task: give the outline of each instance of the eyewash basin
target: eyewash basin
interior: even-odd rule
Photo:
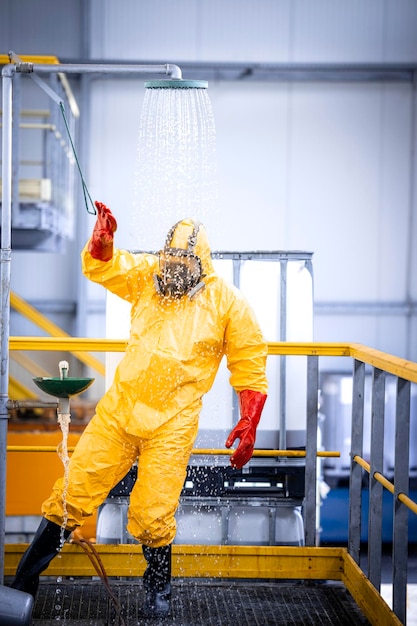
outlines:
[[[79,394],[88,389],[95,379],[93,378],[86,378],[68,377],[64,378],[56,377],[35,377],[33,380],[38,387],[47,394],[60,398],[68,398]]]

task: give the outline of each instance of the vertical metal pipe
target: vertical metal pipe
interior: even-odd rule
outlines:
[[[0,585],[4,580],[5,513],[6,497],[6,454],[7,450],[8,402],[9,359],[8,352],[10,316],[10,284],[11,238],[11,206],[12,154],[12,89],[14,69],[6,65],[2,72],[2,103],[3,117],[2,150],[2,200],[1,223],[1,255],[0,259],[1,293],[0,327],[1,339],[0,358],[1,362],[0,377]]]
[[[306,448],[305,485],[305,542],[307,546],[316,546],[316,514],[317,492],[317,439],[318,417],[318,387],[319,379],[318,356],[307,356],[307,415]]]
[[[91,88],[91,76],[82,74],[80,94],[81,100],[80,107],[83,112],[79,119],[79,127],[78,134],[80,149],[80,159],[83,164],[84,174],[87,181],[89,178],[89,166],[90,158],[88,136],[88,130],[91,126],[91,100],[89,96]],[[81,272],[77,272],[76,276],[77,306],[74,333],[76,336],[83,337],[87,335],[88,299],[87,294],[87,282]],[[88,237],[87,232],[92,230],[92,226],[91,217],[86,210],[78,213],[76,221],[76,237],[81,246],[86,242]],[[83,201],[81,189],[81,186],[77,186],[77,190],[75,202],[81,205]]]
[[[241,276],[241,259],[239,258],[237,259],[233,259],[233,284],[240,290]],[[239,419],[239,408],[238,395],[233,391],[232,400],[232,425],[233,427],[238,423]]]
[[[414,72],[414,79],[411,84],[410,127],[410,144],[408,149],[410,166],[409,171],[408,200],[407,230],[406,253],[406,263],[405,270],[406,290],[405,299],[407,304],[405,346],[405,358],[410,361],[411,357],[413,342],[412,338],[413,312],[412,306],[413,296],[413,286],[412,282],[414,274],[414,253],[415,243],[414,238],[417,203],[416,183],[417,165],[416,153],[417,137],[417,83]]]
[[[408,520],[409,512],[406,506],[398,500],[398,494],[403,493],[408,495],[409,487],[409,457],[410,435],[410,395],[411,383],[403,379],[397,379],[397,388],[396,419],[395,438],[394,503],[393,548],[393,610],[402,623],[406,625],[407,585],[408,533]]]
[[[353,382],[352,409],[351,440],[351,466],[349,490],[349,527],[348,548],[350,554],[358,565],[360,561],[361,522],[362,502],[362,467],[353,460],[356,455],[362,457],[363,451],[363,428],[364,406],[365,363],[356,360],[354,361]]]
[[[280,373],[279,422],[279,445],[280,449],[287,449],[286,414],[286,355],[280,355]],[[285,259],[280,262],[281,277],[280,278],[280,334],[279,341],[286,341],[287,335],[287,271],[288,267],[287,260]]]
[[[20,168],[19,158],[20,152],[20,145],[21,141],[19,132],[12,132],[12,145],[11,150],[12,154],[11,197],[11,223],[22,224],[19,199],[19,190]],[[12,128],[19,123],[21,116],[21,97],[22,77],[15,73],[13,76],[12,101]]]
[[[62,147],[58,142],[57,137],[51,132],[47,134],[47,140],[49,148],[48,155],[50,158],[50,162],[46,164],[48,168],[48,174],[50,178],[54,183],[52,186],[52,204],[60,208],[63,213],[62,167],[62,162],[60,162]],[[56,128],[59,133],[60,129],[60,111],[58,106],[53,106],[50,110],[50,119],[52,126]],[[51,75],[49,78],[49,86],[56,91],[57,85],[57,75]],[[62,215],[59,214],[59,219],[62,219]]]
[[[369,486],[369,514],[368,537],[368,578],[379,592],[381,583],[382,549],[382,520],[383,486],[374,478],[375,472],[383,473],[384,431],[385,399],[385,372],[375,367],[373,372],[372,395],[371,438],[371,452]]]

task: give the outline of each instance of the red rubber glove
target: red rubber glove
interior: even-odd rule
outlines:
[[[113,245],[114,233],[117,228],[117,223],[109,208],[103,203],[96,201],[95,205],[97,209],[97,220],[90,240],[88,246],[88,250],[93,258],[103,261],[109,261],[113,255]]]
[[[235,452],[231,455],[230,460],[232,467],[240,469],[249,461],[252,456],[256,437],[256,431],[267,396],[259,392],[250,390],[244,390],[239,393],[239,401],[241,418],[226,440],[226,447],[230,448],[236,439],[241,439]]]

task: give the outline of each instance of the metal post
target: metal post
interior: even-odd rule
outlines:
[[[80,103],[83,113],[80,117],[78,133],[81,159],[86,180],[89,178],[89,165],[91,156],[87,139],[88,135],[87,131],[91,124],[91,104],[88,99],[91,83],[91,77],[84,74],[81,78]],[[87,332],[87,313],[88,309],[87,284],[81,272],[76,272],[77,302],[74,335],[81,337],[86,336]],[[87,222],[90,217],[86,210],[78,215],[76,223],[76,233],[77,241],[84,241],[85,235],[87,231]],[[79,187],[75,201],[82,202],[82,195],[81,190]]]
[[[19,155],[20,157],[20,133],[12,132],[12,161],[11,200],[11,222],[20,226],[22,222],[21,215],[21,210],[19,200],[19,190],[20,168]],[[22,85],[21,76],[14,74],[12,84],[13,84],[12,93],[12,128],[18,126],[21,113],[21,89]]]
[[[9,355],[8,351],[10,316],[10,284],[11,238],[11,203],[12,161],[12,81],[14,74],[14,69],[8,66],[2,72],[2,100],[3,122],[2,157],[2,200],[1,223],[1,256],[0,260],[1,290],[1,307],[0,316],[1,342],[0,410],[0,585],[4,580],[5,513],[6,497],[6,455],[7,449],[8,403]]]
[[[373,372],[372,395],[371,440],[371,455],[369,485],[369,515],[368,538],[368,578],[379,592],[381,583],[382,547],[382,516],[383,486],[374,478],[375,472],[383,473],[385,394],[385,372],[375,367]]]
[[[349,553],[359,566],[360,559],[361,523],[362,499],[362,467],[353,460],[356,455],[362,457],[363,451],[363,428],[364,406],[365,363],[356,360],[354,361],[353,384],[352,411],[351,438],[351,466],[349,492],[349,525],[348,529],[349,535],[348,539]]]
[[[233,272],[233,284],[240,290],[241,274],[241,259],[237,258],[232,260]],[[238,423],[240,415],[239,412],[239,401],[238,394],[233,391],[232,398],[232,426],[234,427]]]
[[[410,396],[411,382],[398,378],[397,384],[396,424],[395,435],[395,457],[394,484],[395,488],[393,538],[393,610],[402,623],[406,625],[407,585],[408,533],[408,520],[409,512],[405,504],[398,500],[398,495],[403,492],[408,496],[409,486],[409,457],[410,435]]]
[[[279,418],[279,445],[280,449],[287,449],[286,424],[286,355],[280,355],[280,388],[279,405],[280,409]],[[286,259],[280,261],[281,276],[280,283],[280,332],[279,341],[286,341],[287,335],[287,274],[288,264]]]
[[[305,540],[306,546],[316,546],[316,513],[317,491],[317,438],[318,416],[318,383],[319,379],[318,370],[318,356],[307,356],[307,418],[306,441],[305,491]]]

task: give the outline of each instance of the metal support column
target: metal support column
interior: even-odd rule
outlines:
[[[397,378],[396,424],[395,435],[395,462],[394,479],[395,491],[393,533],[393,610],[402,623],[406,624],[407,586],[408,533],[408,521],[409,511],[405,504],[398,499],[400,492],[408,495],[409,487],[409,457],[410,435],[410,395],[411,383],[405,379]]]
[[[8,420],[9,416],[8,405],[9,355],[8,351],[10,318],[10,287],[11,243],[12,157],[12,91],[14,68],[3,71],[2,86],[3,135],[2,144],[2,200],[1,223],[1,256],[0,260],[1,290],[1,301],[0,322],[1,342],[0,411],[0,584],[3,584],[4,576],[5,511],[6,501],[6,459]]]
[[[232,398],[232,426],[235,427],[238,422],[240,417],[239,400],[237,393],[233,391]],[[237,259],[233,259],[232,263],[233,267],[233,284],[240,290],[241,276],[241,259],[239,258]]]
[[[307,356],[307,418],[306,441],[305,491],[305,540],[306,546],[316,546],[316,514],[317,492],[317,439],[318,417],[318,385],[319,379],[318,356]]]
[[[363,428],[364,406],[365,363],[356,360],[354,361],[353,382],[352,413],[351,436],[351,465],[349,495],[349,508],[348,545],[349,553],[359,566],[360,556],[361,523],[362,501],[362,467],[354,461],[355,455],[362,457],[363,449]]]
[[[383,485],[375,479],[375,472],[383,473],[385,397],[385,372],[375,367],[373,373],[372,392],[371,440],[371,455],[369,485],[369,515],[368,538],[368,577],[376,589],[380,592],[381,579],[382,551],[382,521]]]
[[[280,449],[287,449],[286,402],[286,371],[287,357],[284,355],[280,355],[280,384],[279,388],[280,392],[279,401],[279,445]],[[286,341],[287,337],[287,276],[288,264],[286,259],[280,261],[280,270],[281,274],[280,279],[280,330],[279,341]]]

